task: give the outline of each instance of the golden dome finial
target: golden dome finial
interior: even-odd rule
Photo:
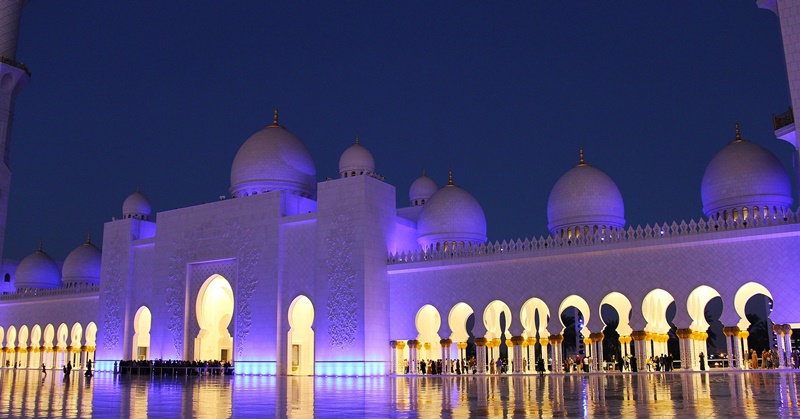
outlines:
[[[277,106],[274,110],[273,121],[272,126],[279,126],[278,120],[279,112]]]
[[[424,167],[422,171],[422,176],[424,177],[428,176],[426,174],[426,170]]]
[[[86,244],[91,244],[91,232],[89,232],[88,231],[87,236]]]
[[[449,170],[449,177],[448,186],[453,186],[455,185],[453,179],[453,171],[451,167]]]
[[[140,187],[141,186],[137,185],[136,190],[135,192],[140,193]]]
[[[359,144],[359,137],[360,136],[356,135],[355,140],[355,144]]]
[[[586,165],[583,152],[583,149],[581,145],[579,148],[579,165]]]
[[[43,243],[41,239],[39,242],[39,243],[37,252],[42,253],[43,253]]]
[[[738,121],[735,124],[735,130],[736,136],[735,141],[743,141],[743,140],[740,133],[740,129]]]

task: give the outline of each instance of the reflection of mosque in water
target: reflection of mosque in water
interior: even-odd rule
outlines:
[[[526,416],[553,417],[683,416],[706,417],[710,416],[757,417],[800,414],[797,396],[797,378],[794,374],[757,372],[753,373],[663,374],[619,374],[526,376],[360,377],[261,377],[255,376],[174,378],[122,377],[103,374],[90,381],[77,376],[69,381],[62,381],[61,377],[48,377],[43,382],[35,371],[5,371],[0,384],[0,409],[12,416],[87,417],[91,416],[150,417],[222,417],[241,416],[305,418],[315,416],[389,417],[394,415],[427,416],[446,415],[492,417]]]
[[[547,204],[549,237],[487,242],[487,221],[478,201],[450,177],[443,188],[425,174],[409,185],[408,205],[396,203],[396,188],[376,173],[375,158],[357,139],[339,158],[339,179],[317,182],[315,163],[303,142],[279,123],[277,109],[271,123],[244,141],[231,166],[230,199],[159,212],[155,220],[150,202],[138,189],[122,203],[122,217],[104,224],[102,251],[88,240],[58,264],[42,248],[18,263],[6,264],[0,299],[0,365],[9,368],[58,368],[70,361],[79,368],[96,357],[98,370],[112,370],[119,359],[233,360],[236,373],[290,375],[377,375],[401,372],[407,360],[412,374],[423,359],[442,359],[446,372],[451,370],[450,360],[475,353],[478,373],[486,373],[486,361],[506,356],[512,372],[522,373],[525,365],[542,356],[548,370],[559,372],[572,344],[585,345],[592,372],[605,370],[604,360],[635,353],[640,371],[648,357],[673,352],[682,369],[697,370],[700,352],[709,353],[706,309],[713,300],[721,301],[724,351],[731,355],[733,368],[747,367],[740,360],[752,341],[746,304],[755,298],[769,301],[780,367],[790,366],[791,329],[800,323],[796,263],[800,249],[800,217],[792,211],[792,179],[773,153],[735,131],[718,137],[721,148],[699,180],[704,220],[662,223],[635,228],[626,225],[622,195],[612,179],[579,154],[577,164],[556,180]],[[15,61],[17,30],[24,1],[10,2],[0,29],[0,88],[5,99],[13,98],[29,80],[28,69]],[[531,382],[489,378],[470,383],[489,400],[527,389]],[[547,399],[579,378],[533,388]],[[776,134],[796,145],[793,122],[776,125]],[[636,379],[627,382],[642,393],[664,391]],[[580,381],[591,399],[601,377]],[[1,117],[0,127],[8,127],[13,106],[9,103]],[[0,169],[0,189],[7,189],[10,174]],[[797,13],[780,23],[798,29]],[[7,194],[0,194],[0,212],[4,221]],[[792,98],[800,101],[800,86],[792,85]],[[798,54],[795,44],[787,44],[787,55]],[[425,386],[427,381],[410,380],[408,386]],[[2,141],[10,140],[10,131],[4,128]],[[447,390],[447,401],[460,397]],[[566,325],[570,313],[579,320]],[[759,332],[767,340],[767,326]]]

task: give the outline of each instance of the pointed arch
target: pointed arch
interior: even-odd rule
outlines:
[[[314,321],[315,313],[313,304],[309,298],[304,295],[298,295],[289,306],[288,317],[290,328],[287,341],[288,345],[288,358],[289,369],[288,374],[293,375],[313,375],[315,371],[315,334],[312,327]]]
[[[231,360],[232,336],[228,328],[230,326],[234,308],[234,293],[228,280],[222,276],[216,274],[209,277],[204,283],[198,293],[196,304],[196,310],[197,320],[200,330],[194,341],[194,360]]]
[[[632,305],[629,299],[624,294],[617,292],[611,292],[604,297],[601,301],[599,309],[601,319],[604,325],[607,325],[606,321],[602,316],[602,306],[606,304],[612,307],[617,311],[619,317],[619,321],[616,331],[621,336],[630,336],[632,329],[629,324],[630,314],[632,310]]]
[[[644,318],[647,323],[645,327],[645,331],[653,333],[666,334],[671,328],[666,317],[667,307],[675,301],[673,296],[668,292],[659,288],[651,291],[644,297],[642,305],[642,313]]]
[[[469,338],[469,330],[467,330],[467,323],[469,316],[474,314],[474,311],[471,306],[463,302],[459,302],[451,309],[448,315],[448,323],[449,327],[452,332],[451,336],[449,338],[453,340],[453,342],[467,342]]]
[[[419,309],[415,317],[415,324],[418,334],[416,339],[423,344],[423,348],[420,350],[419,357],[423,359],[436,358],[437,353],[436,349],[439,345],[440,337],[438,332],[441,325],[441,317],[439,311],[433,305],[427,304]]]
[[[152,314],[148,307],[143,305],[137,311],[134,317],[133,324],[134,334],[132,340],[132,358],[138,360],[145,360],[150,358],[150,333],[152,322]]]
[[[558,310],[559,318],[562,323],[562,334],[566,328],[561,317],[562,313],[569,307],[573,307],[579,310],[584,318],[583,327],[579,330],[583,335],[588,336],[590,331],[587,326],[591,318],[591,313],[589,309],[589,306],[585,299],[577,295],[573,294],[565,298],[560,305]]]
[[[749,282],[742,285],[737,291],[734,298],[734,307],[736,312],[740,318],[739,323],[736,325],[742,330],[747,330],[751,323],[747,319],[745,312],[745,307],[749,299],[758,294],[763,295],[774,301],[774,299],[771,293],[766,287],[759,283],[755,282]]]
[[[689,295],[687,299],[687,310],[692,322],[690,326],[691,329],[700,332],[706,332],[710,326],[705,317],[705,309],[707,304],[713,299],[720,296],[720,293],[715,289],[706,285],[701,285],[694,289]]]
[[[526,337],[536,337],[537,333],[541,337],[549,337],[550,333],[547,329],[550,317],[550,312],[549,308],[544,301],[538,298],[531,298],[524,303],[520,312],[520,320],[524,330],[523,335]],[[538,326],[536,323],[537,313],[539,320]]]

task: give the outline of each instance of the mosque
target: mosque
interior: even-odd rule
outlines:
[[[595,370],[602,370],[606,323],[600,307],[610,306],[619,314],[616,328],[621,354],[635,353],[641,370],[648,355],[667,353],[677,339],[682,369],[697,370],[699,352],[708,352],[705,308],[711,299],[722,299],[722,324],[731,368],[743,368],[750,326],[744,307],[752,297],[770,299],[770,318],[782,367],[790,361],[792,329],[800,328],[797,262],[800,258],[800,215],[793,211],[792,184],[797,182],[774,155],[733,128],[729,143],[710,161],[700,184],[704,219],[641,227],[626,226],[623,197],[612,179],[581,152],[553,187],[547,203],[549,237],[487,242],[487,222],[480,204],[454,176],[440,183],[423,174],[411,184],[407,202],[396,202],[395,187],[378,174],[372,154],[357,139],[339,158],[339,178],[318,182],[314,162],[304,143],[280,122],[277,109],[272,122],[245,140],[231,164],[229,198],[154,214],[147,198],[138,189],[123,202],[121,214],[103,226],[102,251],[89,238],[59,263],[41,248],[18,263],[3,265],[0,305],[0,366],[59,368],[69,360],[78,367],[93,359],[98,370],[112,370],[116,361],[135,359],[228,360],[240,374],[377,375],[403,372],[404,359],[414,374],[418,360],[463,358],[469,344],[479,359],[497,358],[500,348],[507,352],[514,372],[522,372],[522,359],[543,356],[553,371],[560,371],[567,332],[562,313],[579,313],[575,327]],[[15,97],[31,78],[27,68],[15,60],[19,19],[25,0],[8,0],[0,6],[0,132],[4,161],[0,166],[0,238],[5,228],[10,174],[7,164]],[[800,43],[794,33],[800,30],[800,4],[787,0],[758,0],[758,6],[773,10],[780,18],[794,108],[800,107]],[[792,111],[776,119],[776,136],[798,147]]]

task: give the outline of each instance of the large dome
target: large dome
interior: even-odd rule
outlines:
[[[581,150],[580,163],[565,173],[555,184],[550,194],[547,206],[548,220],[548,228],[554,234],[562,234],[565,229],[579,229],[577,231],[602,232],[604,227],[609,230],[622,228],[625,224],[624,213],[624,204],[620,191],[612,179],[602,171],[584,162]]]
[[[67,284],[72,283],[99,284],[101,272],[101,251],[96,247],[87,238],[87,242],[76,248],[68,255],[64,262],[62,272],[63,282]]]
[[[792,204],[790,179],[784,167],[775,155],[761,146],[741,138],[737,123],[736,132],[736,139],[723,148],[711,161],[707,167],[702,180],[701,189],[701,196],[703,204],[703,211],[707,217],[717,217],[737,210],[768,207],[770,211],[788,209]]]
[[[359,140],[356,136],[355,144],[351,145],[341,156],[339,162],[339,169],[340,177],[344,177],[360,175],[369,175],[375,173],[375,162],[373,157],[369,150],[359,144]]]
[[[277,109],[273,124],[255,133],[241,146],[234,159],[231,171],[231,183],[230,192],[233,197],[240,197],[263,193],[275,190],[282,190],[294,194],[311,198],[315,198],[316,176],[315,166],[309,151],[299,138],[277,123]]]
[[[423,205],[437,192],[439,188],[435,181],[426,175],[424,170],[422,176],[416,179],[411,185],[409,191],[409,198],[412,206]]]
[[[486,222],[485,215],[478,201],[470,194],[453,183],[451,175],[450,183],[434,194],[423,207],[418,220],[418,243],[424,248],[433,248],[439,243],[447,245],[454,242],[458,245],[470,243],[475,244],[481,244],[486,242]]]
[[[123,214],[123,218],[133,218],[147,220],[151,213],[152,209],[149,200],[142,194],[137,187],[137,190],[126,198],[123,204],[122,210]]]
[[[43,251],[40,244],[39,250],[23,259],[17,267],[15,278],[15,286],[17,290],[30,289],[48,289],[62,287],[61,273],[55,261]]]

